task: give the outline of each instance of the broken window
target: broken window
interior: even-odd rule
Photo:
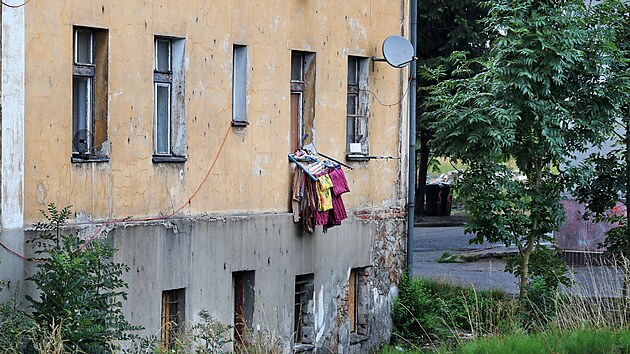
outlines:
[[[252,327],[254,309],[255,285],[255,271],[241,271],[233,273],[234,303],[234,340],[237,346],[244,346],[248,342],[247,338],[248,332]]]
[[[306,52],[292,51],[291,62],[291,90],[290,94],[291,100],[291,136],[290,147],[292,152],[297,150],[305,145],[313,142],[315,99],[315,54]]]
[[[348,158],[357,157],[362,157],[368,155],[369,149],[367,135],[367,111],[368,59],[359,57],[349,56],[348,61],[347,92],[347,111],[346,126],[347,144],[346,149]]]
[[[108,154],[107,138],[108,100],[107,78],[108,74],[108,37],[107,30],[81,27],[75,27],[73,31],[73,74],[72,97],[72,157],[73,162],[88,161],[106,161]]]
[[[247,46],[241,45],[234,45],[233,50],[233,80],[232,103],[232,124],[242,126],[247,125],[247,75],[248,71],[247,64]]]
[[[294,321],[294,343],[295,341],[294,351],[303,351],[313,348],[314,338],[314,274],[309,274],[297,275],[295,281],[295,298]]]
[[[176,335],[184,324],[185,318],[184,308],[185,302],[185,288],[177,289],[162,291],[161,321],[161,341],[163,349],[172,349]]]
[[[182,162],[186,161],[185,129],[184,73],[183,69],[184,51],[184,40],[156,36],[154,46],[154,72],[153,76],[154,86],[154,105],[153,162]]]

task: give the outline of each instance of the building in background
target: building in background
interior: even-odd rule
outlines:
[[[145,335],[158,334],[168,342],[170,322],[197,322],[204,308],[222,323],[234,325],[234,342],[247,341],[251,333],[266,333],[279,339],[286,351],[314,349],[318,352],[363,352],[389,338],[391,330],[389,314],[405,262],[407,173],[408,71],[370,60],[379,55],[382,41],[390,35],[407,36],[409,1],[380,0],[331,2],[308,0],[238,1],[58,1],[32,1],[21,7],[2,7],[1,220],[0,278],[22,281],[35,266],[7,249],[26,256],[30,248],[24,243],[47,204],[73,205],[74,216],[69,225],[84,237],[109,237],[118,250],[116,260],[128,264],[129,297],[123,308],[130,323],[145,326]],[[293,165],[286,155],[307,144],[353,168],[345,171],[350,192],[342,196],[349,218],[325,233],[319,225],[311,235],[294,222],[291,207]]]

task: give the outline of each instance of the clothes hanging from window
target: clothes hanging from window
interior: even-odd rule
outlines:
[[[316,225],[322,225],[324,233],[330,228],[341,224],[348,216],[341,195],[350,191],[344,172],[338,163],[331,161],[321,162],[314,157],[303,154],[299,159],[306,159],[306,162],[297,162],[293,172],[291,199],[294,223],[303,222],[304,231],[312,234]]]

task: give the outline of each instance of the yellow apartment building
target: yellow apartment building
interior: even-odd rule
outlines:
[[[46,204],[72,205],[73,217],[69,226],[84,238],[107,237],[119,249],[115,259],[132,267],[125,277],[130,289],[123,309],[130,323],[144,326],[146,335],[164,333],[166,320],[186,323],[199,321],[199,311],[206,309],[222,323],[234,325],[234,342],[255,331],[274,335],[286,351],[362,353],[390,338],[391,326],[389,315],[405,261],[407,184],[408,68],[398,69],[371,58],[382,57],[381,45],[390,34],[408,37],[409,3],[405,0],[326,1],[322,0],[179,0],[31,0],[22,6],[23,0],[6,0],[2,7],[0,224],[0,278],[22,281],[35,266],[17,255],[30,255],[26,241]],[[287,156],[303,148],[308,152],[296,161],[303,167],[327,161],[324,168],[343,170],[349,191],[342,196],[347,219],[308,226],[309,214],[293,216],[292,206],[304,207],[306,173],[299,174],[296,201],[294,191],[295,164]],[[336,204],[327,216],[340,210]]]

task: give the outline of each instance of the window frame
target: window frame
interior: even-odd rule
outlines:
[[[248,65],[248,51],[249,49],[247,45],[235,44],[233,46],[232,75],[232,126],[247,126],[248,124],[247,103],[249,74]]]
[[[172,84],[167,82],[156,81],[154,84],[154,113],[155,111],[154,118],[154,152],[153,152],[155,156],[172,156],[171,145],[171,103]],[[165,124],[167,128],[166,141],[167,152],[162,152],[158,151],[159,147],[159,141],[158,143],[159,135],[159,111],[158,107],[159,105],[158,96],[159,98],[158,91],[159,87],[167,87],[168,91],[167,109],[166,113],[167,117]]]
[[[107,103],[98,103],[96,96],[100,92],[107,95],[107,70],[108,34],[106,29],[86,27],[77,25],[72,27],[72,50],[71,123],[71,163],[96,162],[109,162],[108,152],[104,145],[107,141],[107,128],[108,110]],[[78,152],[75,146],[74,140],[78,132],[83,129],[87,131],[90,138],[86,138],[87,148],[85,152]],[[80,34],[89,34],[87,43],[89,47],[86,52],[88,56],[87,61],[80,60],[81,45]],[[78,95],[77,84],[79,80],[86,80],[84,95]],[[81,114],[81,110],[76,110],[79,100],[85,100],[85,112]],[[97,129],[96,124],[98,118],[99,125],[104,123],[104,129]],[[98,145],[103,150],[95,150]]]
[[[364,160],[369,151],[369,143],[367,138],[369,134],[367,116],[368,116],[369,104],[366,93],[369,80],[368,75],[368,58],[357,56],[348,56],[347,62],[346,97],[346,158],[349,160]],[[350,144],[361,144],[361,152],[352,152]],[[351,82],[351,62],[354,63],[354,75],[355,82]],[[354,112],[351,114],[348,104],[352,98],[354,105]]]
[[[315,120],[316,82],[316,67],[315,58],[317,53],[297,50],[291,50],[290,85],[290,104],[291,108],[290,133],[290,150],[294,151],[301,148],[309,143],[314,142],[314,136],[313,136]],[[294,64],[296,60],[299,65],[297,72],[294,65]],[[294,71],[296,71],[299,77],[294,78]],[[296,101],[294,96],[299,97]],[[312,131],[309,132],[309,126]]]
[[[179,330],[179,327],[185,323],[185,288],[162,290],[160,323],[160,340],[162,349],[167,350],[172,348],[174,338]],[[176,306],[174,316],[171,307],[174,303]],[[175,301],[169,300],[176,297]]]
[[[172,89],[173,85],[172,68],[172,39],[165,37],[156,36],[154,39],[154,48],[153,99],[154,103],[153,136],[153,156],[166,157],[172,156],[171,138],[172,130],[171,121],[172,123]],[[158,107],[160,106],[158,100],[158,87],[168,87],[167,113],[166,126],[167,131],[166,138],[166,145],[168,152],[158,151],[160,144],[159,140],[160,136],[158,127],[159,117]],[[159,70],[159,66],[158,57],[159,59],[158,46],[159,42],[168,42],[168,71]]]

